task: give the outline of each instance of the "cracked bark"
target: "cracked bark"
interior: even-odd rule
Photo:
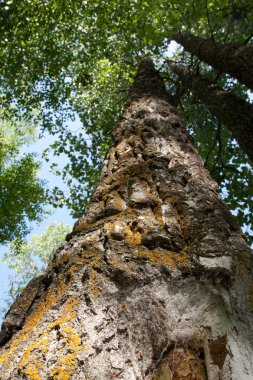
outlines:
[[[184,127],[170,104],[162,80],[149,62],[144,61],[140,68],[120,122],[114,131],[115,145],[109,152],[102,171],[100,182],[94,194],[87,214],[76,223],[67,243],[57,251],[52,263],[36,285],[36,290],[25,289],[9,312],[3,325],[0,376],[1,380],[38,379],[81,379],[162,380],[239,379],[250,380],[253,372],[252,331],[252,254],[245,242],[242,234],[216,190],[217,186],[204,167]],[[18,314],[18,332],[15,326],[15,314]]]
[[[232,133],[233,138],[237,141],[240,147],[248,156],[253,163],[253,105],[239,98],[233,94],[224,90],[215,82],[201,75],[195,73],[192,69],[176,64],[172,62],[168,62],[168,64],[172,70],[176,73],[184,84],[193,91],[194,95],[207,107],[212,114],[216,116],[221,123],[225,124]]]
[[[225,73],[229,74],[243,84],[245,84],[248,88],[253,90],[253,45],[223,44],[215,42],[210,39],[205,39],[185,33],[179,33],[174,36],[175,41],[182,45],[185,50],[197,56],[201,60],[212,66],[215,69]]]

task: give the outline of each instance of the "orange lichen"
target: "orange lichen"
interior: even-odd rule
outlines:
[[[12,357],[16,349],[18,349],[19,345],[25,341],[29,339],[34,329],[38,324],[46,312],[51,309],[52,305],[60,299],[62,295],[66,290],[66,285],[61,281],[56,289],[48,289],[46,296],[39,301],[37,307],[33,311],[30,316],[27,317],[26,322],[22,330],[16,335],[11,344],[9,349],[0,357],[0,363],[7,361],[11,357]],[[8,361],[6,364],[8,365]]]
[[[189,266],[189,264],[190,260],[188,255],[186,252],[182,251],[178,253],[174,252],[173,252],[159,247],[152,250],[143,250],[138,253],[138,256],[145,257],[150,260],[152,264],[157,265],[166,265],[171,267],[177,265],[177,264],[183,266]]]
[[[135,266],[136,265],[132,262],[124,262],[119,259],[118,260],[116,254],[115,257],[113,260],[110,260],[110,265],[115,269],[124,272],[128,272],[134,270]]]
[[[79,303],[79,301],[73,296],[71,296],[66,302],[64,305],[64,308],[62,312],[60,317],[59,317],[50,324],[47,327],[47,331],[49,331],[53,329],[57,326],[61,326],[66,322],[72,321],[76,316],[76,313],[75,308]]]
[[[124,210],[126,207],[123,200],[116,191],[112,191],[104,197],[104,200],[106,204],[106,207],[112,207],[116,210],[120,211],[124,211]]]
[[[154,214],[156,218],[156,219],[161,227],[163,227],[165,223],[164,224],[164,220],[163,218],[161,205],[157,205],[153,210]]]
[[[82,350],[81,343],[81,339],[72,326],[73,321],[77,314],[75,309],[79,302],[74,296],[73,296],[68,299],[64,305],[61,316],[45,327],[45,330],[39,332],[39,337],[28,346],[19,364],[22,369],[22,372],[32,380],[40,380],[39,373],[39,369],[44,365],[40,361],[40,349],[44,354],[47,350],[47,347],[49,340],[48,336],[52,330],[56,329],[56,327],[61,330],[62,339],[65,343],[64,348],[67,351],[61,355],[59,360],[51,372],[54,377],[54,379],[65,380],[69,379],[74,370],[78,352]]]
[[[129,245],[137,245],[141,244],[142,237],[140,232],[132,232],[130,228],[128,227],[126,227],[125,232],[125,242]]]
[[[27,365],[23,372],[24,375],[30,380],[42,380],[42,378],[39,374],[38,369],[38,364],[39,364],[38,362],[36,367],[34,364],[31,364]]]
[[[92,298],[96,298],[100,295],[101,291],[100,280],[98,274],[95,270],[91,269],[90,271],[89,269],[89,282],[88,289],[89,293]]]
[[[82,351],[82,344],[81,339],[77,333],[72,326],[73,321],[77,314],[75,309],[79,302],[73,295],[69,300],[65,303],[63,311],[62,316],[60,317],[47,327],[48,329],[52,329],[58,326],[63,330],[64,334],[64,340],[66,344],[66,354],[62,355],[57,363],[53,369],[52,368],[51,374],[55,380],[66,380],[70,379],[75,369],[78,352]]]
[[[45,354],[46,350],[46,347],[49,342],[48,337],[43,335],[41,339],[41,333],[39,339],[37,339],[30,344],[25,351],[21,360],[19,364],[19,366],[23,366],[28,361],[31,356],[32,351],[39,347]]]
[[[122,235],[122,239],[123,238],[125,234],[126,222],[116,221],[114,222],[105,223],[104,228],[106,231],[106,233],[109,237],[110,238],[114,239],[116,235]]]
[[[76,357],[77,356],[72,354],[68,354],[60,358],[58,363],[52,371],[51,374],[52,375],[54,380],[69,380],[75,369]]]
[[[125,239],[125,243],[129,245],[137,245],[141,244],[142,236],[140,232],[138,231],[132,231],[125,221],[118,221],[113,222],[105,223],[104,227],[109,237],[113,239],[117,236],[121,235],[121,239]]]

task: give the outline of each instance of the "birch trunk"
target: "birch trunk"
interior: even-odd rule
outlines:
[[[248,88],[253,90],[253,45],[223,44],[215,42],[210,39],[205,39],[185,33],[179,33],[174,36],[175,41],[182,45],[185,50],[197,56],[201,60],[210,65],[217,70],[229,74],[243,84],[245,84]]]
[[[226,125],[231,132],[233,137],[238,143],[240,147],[248,156],[253,163],[253,104],[250,104],[242,99],[231,93],[226,91],[216,83],[208,78],[198,74],[195,74],[193,70],[171,62],[168,63],[170,67],[179,77],[184,84],[193,91],[194,95],[208,108],[211,113],[217,117],[220,122]]]
[[[27,379],[31,380],[106,379],[137,380],[218,379],[251,380],[253,371],[252,312],[253,308],[252,255],[238,227],[217,192],[217,186],[205,169],[184,127],[170,104],[162,80],[149,62],[144,60],[140,68],[120,122],[114,131],[115,146],[111,149],[104,164],[100,182],[95,192],[87,214],[77,222],[66,244],[58,250],[52,263],[43,276],[31,282],[14,304],[4,322],[1,335],[0,378],[4,380]]]

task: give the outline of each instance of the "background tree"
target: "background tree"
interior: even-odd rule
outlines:
[[[246,85],[249,89],[253,90],[253,79],[252,75],[253,71],[252,62],[253,50],[253,46],[244,43],[234,44],[221,44],[214,41],[214,38],[209,39],[205,39],[188,34],[179,34],[174,35],[175,40],[185,48],[189,52],[197,56],[202,61],[206,62],[218,71],[230,74],[233,78],[238,79],[239,82]]]
[[[31,238],[29,243],[22,241],[18,243],[15,241],[9,242],[8,246],[9,250],[5,253],[2,260],[12,270],[12,274],[9,277],[9,289],[5,300],[7,307],[2,308],[1,312],[5,314],[8,306],[9,308],[13,302],[30,280],[44,272],[47,266],[52,260],[55,251],[64,242],[66,234],[70,232],[71,228],[63,223],[58,224],[54,222],[49,224],[44,233],[38,236],[34,235]]]
[[[201,102],[205,104],[208,110],[217,117],[218,121],[224,124],[231,132],[233,137],[239,145],[242,150],[248,155],[249,159],[253,162],[253,133],[252,129],[253,121],[253,106],[239,97],[230,92],[226,91],[214,81],[197,73],[192,69],[176,64],[172,62],[168,62],[171,69],[176,73],[187,88],[191,89],[196,97],[200,99]]]
[[[35,126],[21,120],[9,119],[4,119],[4,112],[2,109],[0,112],[0,245],[16,238],[16,241],[21,240],[27,235],[30,230],[29,222],[35,221],[39,222],[46,211],[45,207],[47,203],[47,190],[45,181],[38,178],[38,172],[40,165],[35,154],[27,154],[22,152],[27,145],[36,139]]]

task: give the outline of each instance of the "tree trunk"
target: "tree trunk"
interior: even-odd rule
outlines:
[[[233,137],[238,143],[241,149],[248,155],[253,163],[253,105],[239,98],[235,95],[229,92],[225,91],[215,82],[199,74],[195,74],[193,70],[171,62],[168,62],[170,68],[178,75],[180,79],[187,87],[191,89],[197,98],[208,108],[211,113],[217,117],[219,121],[226,125],[232,133]]]
[[[174,36],[175,41],[182,45],[185,50],[197,56],[201,60],[212,66],[215,69],[225,73],[229,74],[243,84],[244,84],[249,88],[253,90],[253,45],[223,44],[222,44],[209,39],[205,39],[186,33],[179,33]]]
[[[144,61],[140,68],[120,123],[114,131],[115,145],[110,151],[104,165],[100,182],[95,192],[87,214],[77,222],[68,242],[56,252],[54,260],[43,276],[31,282],[14,304],[3,323],[0,378],[4,380],[11,379],[49,380],[88,379],[155,380],[252,379],[253,367],[253,335],[252,331],[253,289],[250,271],[252,267],[252,255],[238,227],[216,191],[217,185],[209,176],[178,117],[170,104],[162,81],[150,62]]]

